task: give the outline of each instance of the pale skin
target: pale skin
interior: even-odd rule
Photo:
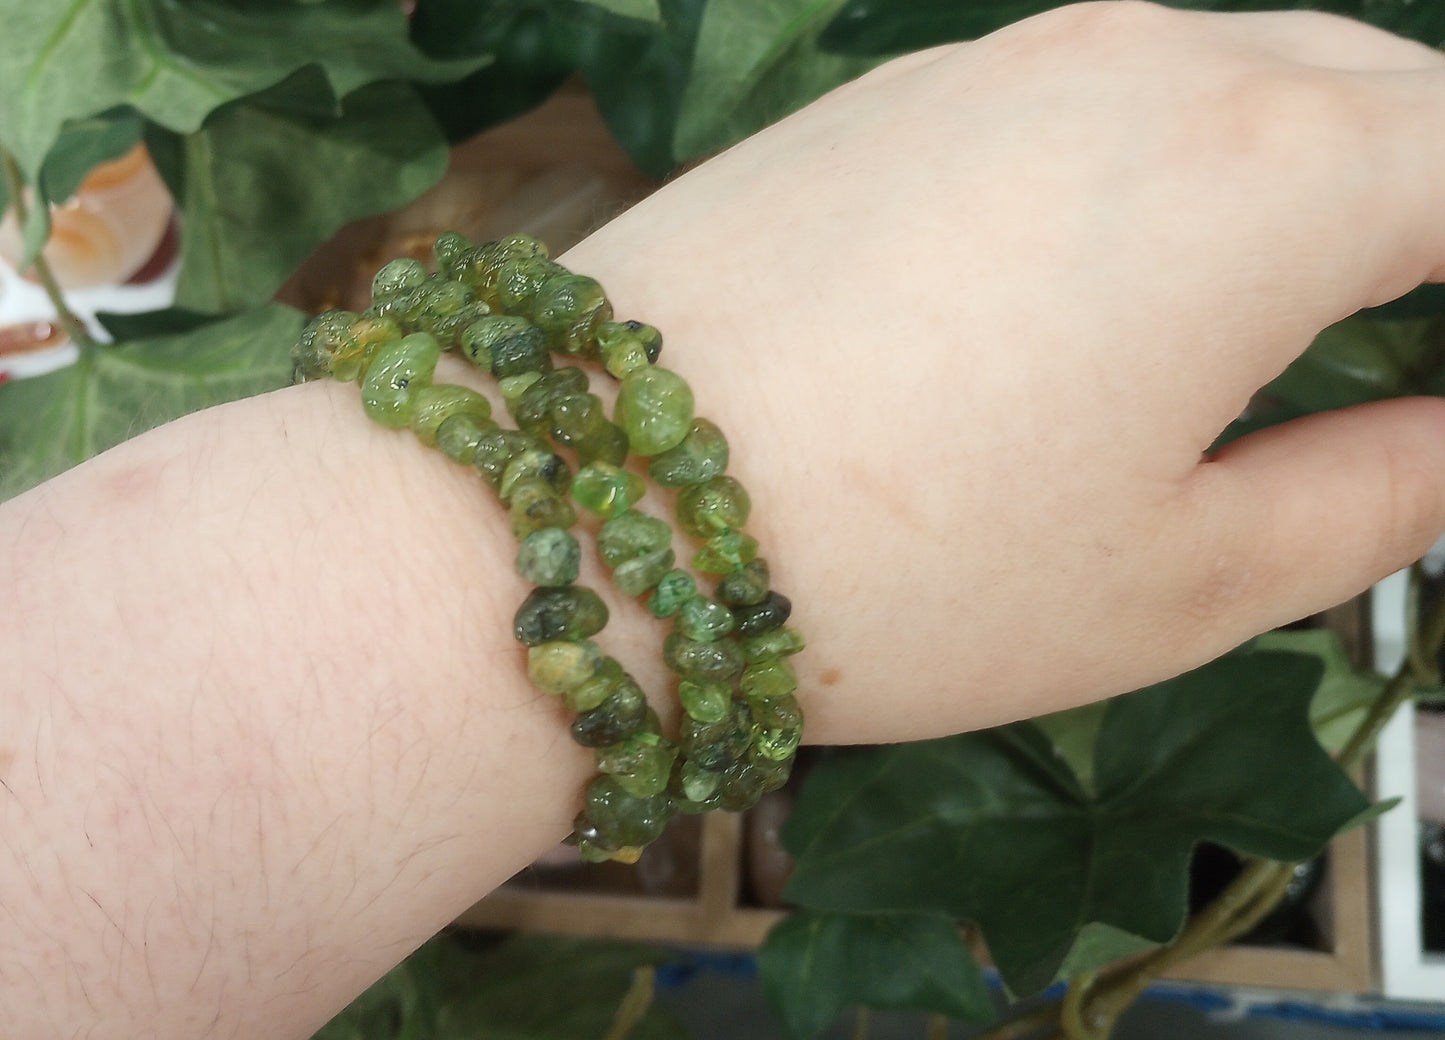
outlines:
[[[1067,707],[1150,683],[1208,660],[1257,632],[1339,602],[1422,553],[1445,527],[1445,401],[1403,400],[1292,423],[1203,458],[1214,437],[1323,325],[1445,273],[1445,66],[1434,52],[1339,20],[1310,15],[1220,16],[1093,4],[1038,18],[978,43],[900,59],[678,180],[563,258],[604,282],[619,311],[665,330],[665,362],[693,383],[702,413],[726,429],[766,555],[811,645],[796,661],[811,742],[875,742],[943,735]],[[566,834],[591,768],[556,705],[528,687],[509,619],[525,593],[503,514],[464,470],[362,416],[354,386],[311,384],[201,413],[136,439],[0,508],[0,585],[9,591],[0,710],[0,1020],[19,1037],[304,1037],[438,928]],[[604,638],[670,718],[656,622],[618,601]]]

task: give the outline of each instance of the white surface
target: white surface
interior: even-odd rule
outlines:
[[[1417,803],[1414,710],[1407,704],[1385,728],[1377,744],[1375,758],[1376,797],[1380,799],[1401,798],[1401,803],[1376,821],[1376,886],[1378,903],[1381,983],[1383,994],[1392,998],[1445,1001],[1445,955],[1427,954],[1423,949],[1422,920],[1423,893],[1419,862],[1419,825]],[[1376,669],[1392,674],[1405,654],[1405,607],[1407,576],[1402,571],[1376,585],[1372,597]]]

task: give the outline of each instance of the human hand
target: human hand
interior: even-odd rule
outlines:
[[[998,723],[1143,686],[1204,662],[1258,632],[1339,602],[1422,553],[1445,526],[1445,401],[1386,402],[1291,423],[1203,454],[1252,396],[1331,322],[1445,275],[1445,164],[1437,131],[1445,111],[1445,65],[1435,52],[1344,20],[1315,14],[1210,15],[1125,3],[1064,8],[971,43],[894,61],[683,177],[573,250],[566,262],[603,280],[622,315],[652,321],[668,335],[663,361],[691,380],[700,409],[730,432],[735,471],[754,494],[756,531],[811,646],[798,662],[812,739],[827,742],[902,740]]]

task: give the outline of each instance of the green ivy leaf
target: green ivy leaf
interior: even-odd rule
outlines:
[[[1322,746],[1331,753],[1336,753],[1344,747],[1387,684],[1386,678],[1373,670],[1354,667],[1340,635],[1326,629],[1270,632],[1256,638],[1251,649],[1262,651],[1284,651],[1316,657],[1323,669],[1322,678],[1310,705],[1309,716],[1312,729]]]
[[[178,133],[191,133],[219,106],[275,85],[299,69],[315,64],[323,69],[337,98],[378,80],[434,81],[458,78],[476,67],[477,60],[457,62],[430,59],[410,44],[407,18],[397,0],[333,0],[304,4],[239,4],[218,0],[192,0],[184,4],[159,0],[73,0],[64,4],[9,1],[0,10],[0,138],[17,157],[31,184],[66,122],[129,104],[153,121]]]
[[[823,1031],[847,1007],[860,1005],[876,1009],[929,1011],[981,1023],[993,1018],[993,1003],[976,962],[963,942],[957,924],[943,913],[837,914],[802,909],[779,922],[769,932],[757,954],[761,983],[768,998],[790,1035],[801,1040]]]
[[[183,332],[94,349],[71,366],[36,378],[13,380],[0,386],[0,498],[8,498],[136,434],[190,412],[285,385],[291,377],[290,348],[306,320],[299,311],[275,305]]]
[[[1108,707],[1107,702],[1095,702],[1032,720],[1051,742],[1054,752],[1070,767],[1084,791],[1092,796],[1095,792],[1094,773],[1094,757],[1098,734]]]
[[[876,59],[826,53],[818,48],[818,38],[839,8],[842,0],[734,0],[726,4],[711,4],[705,10],[697,36],[691,73],[681,100],[673,146],[674,157],[685,160],[723,148],[776,121],[877,64]]]
[[[1051,982],[1085,925],[1095,921],[1151,942],[1169,942],[1185,918],[1188,862],[1193,845],[1206,839],[1252,855],[1289,861],[1310,858],[1369,804],[1320,747],[1309,726],[1308,707],[1322,674],[1318,660],[1297,654],[1253,652],[1230,655],[1192,673],[1110,701],[1098,731],[1094,760],[1095,795],[1088,794],[1040,728],[1031,723],[871,752],[861,760],[822,763],[806,782],[783,837],[798,862],[786,896],[799,905],[838,912],[937,911],[979,923],[1004,980],[1016,993],[1034,992]]]
[[[233,311],[265,303],[300,262],[344,224],[358,218],[399,207],[432,186],[445,171],[448,155],[446,140],[411,86],[394,82],[363,87],[347,97],[339,118],[303,114],[267,103],[271,93],[225,106],[180,143],[180,203],[185,219],[176,301],[180,307],[207,312]]]
[[[71,120],[65,124],[59,137],[47,156],[41,170],[40,184],[44,198],[54,203],[71,198],[84,179],[96,166],[125,154],[140,140],[144,121],[132,110],[123,108],[81,119]]]
[[[599,8],[618,16],[651,23],[659,23],[662,17],[658,0],[584,0],[587,5]]]
[[[1383,321],[1355,315],[1323,330],[1301,356],[1265,388],[1269,394],[1287,405],[1307,413],[1333,409],[1418,392],[1424,373],[1434,366],[1440,354],[1439,327],[1430,320]]]

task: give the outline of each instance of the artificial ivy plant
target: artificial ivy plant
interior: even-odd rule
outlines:
[[[144,429],[199,408],[287,383],[289,347],[307,316],[272,299],[295,267],[348,221],[402,207],[441,178],[451,145],[534,106],[574,75],[585,80],[613,134],[641,170],[658,177],[746,135],[898,52],[977,36],[1055,5],[1045,0],[423,0],[73,0],[61,4],[0,0],[0,209],[14,208],[34,260],[80,350],[74,366],[0,386],[0,497],[13,495]],[[1273,633],[1195,672],[1100,705],[983,732],[836,756],[810,774],[784,836],[798,863],[786,896],[797,909],[774,930],[758,955],[764,985],[789,1033],[814,1036],[850,1006],[928,1010],[940,1036],[951,1018],[988,1023],[994,1006],[959,924],[975,925],[1010,996],[1027,997],[1065,979],[1064,995],[1021,1016],[977,1027],[996,1037],[1051,1036],[1100,1040],[1147,982],[1189,955],[1243,934],[1279,899],[1291,867],[1376,811],[1350,778],[1384,721],[1403,700],[1439,690],[1445,606],[1416,597],[1411,655],[1397,676],[1355,670],[1337,639],[1320,632]],[[679,1036],[679,1027],[647,1009],[650,952],[567,942],[565,951],[523,939],[484,955],[433,943],[322,1031],[327,1038],[426,1036]],[[184,220],[174,308],[103,321],[114,342],[98,342],[67,311],[38,254],[48,234],[47,204],[65,199],[91,168],[145,141]],[[1404,394],[1445,392],[1445,300],[1425,290],[1331,328],[1268,389],[1257,412],[1226,435],[1324,409]],[[1182,0],[1172,5],[1225,11],[1307,6],[1352,16],[1433,46],[1445,43],[1445,5],[1398,0]],[[1225,894],[1190,917],[1186,887],[1191,854],[1205,840],[1235,849],[1247,865]],[[566,986],[570,1020],[537,1016],[547,986]]]

